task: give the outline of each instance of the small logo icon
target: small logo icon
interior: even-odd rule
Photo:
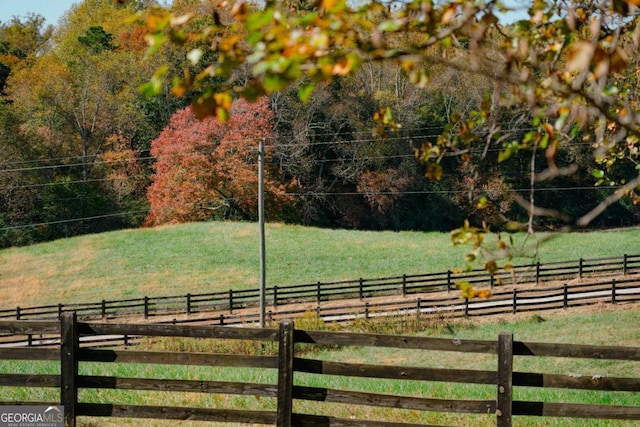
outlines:
[[[64,427],[64,406],[33,406],[11,405],[9,406],[0,406],[0,427]]]

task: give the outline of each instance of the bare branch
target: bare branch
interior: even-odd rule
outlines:
[[[615,192],[600,203],[594,208],[586,214],[576,220],[576,225],[580,227],[585,227],[606,210],[610,206],[618,201],[636,187],[640,185],[640,174],[636,178],[616,190]]]
[[[534,182],[541,182],[549,180],[561,176],[570,176],[578,171],[578,164],[573,164],[564,168],[550,167],[534,175]]]
[[[517,193],[514,193],[514,200],[521,206],[528,211],[531,215],[535,216],[539,216],[550,217],[556,218],[568,223],[572,221],[572,218],[565,214],[553,209],[543,208],[538,206],[534,206],[528,201]]]

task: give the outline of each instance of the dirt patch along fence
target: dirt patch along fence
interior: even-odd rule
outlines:
[[[433,414],[476,417],[468,421],[454,417],[455,424],[511,426],[514,417],[562,417],[588,419],[640,420],[640,378],[611,376],[530,372],[514,370],[514,358],[563,358],[596,359],[607,365],[640,363],[640,347],[597,346],[513,341],[512,333],[500,333],[496,340],[469,340],[305,330],[295,329],[293,321],[284,320],[274,329],[180,325],[91,323],[78,321],[75,313],[67,312],[57,321],[0,321],[0,331],[21,334],[59,334],[61,344],[56,348],[0,348],[2,404],[21,405],[63,405],[66,426],[75,426],[78,417],[107,417],[137,419],[164,419],[288,426],[336,426],[403,427],[432,425]],[[80,344],[86,336],[125,335],[154,337],[182,337],[190,339],[257,342],[269,345],[272,351],[257,351],[250,355],[221,351],[158,351],[117,348],[105,349],[83,348]],[[379,351],[420,352],[420,360],[430,360],[429,354],[444,352],[450,361],[465,355],[490,358],[490,369],[456,368],[447,362],[443,368],[424,364],[405,366],[398,357],[370,358],[363,363],[343,358],[344,352],[335,352],[331,358],[322,358],[317,348],[345,349],[357,347]],[[582,390],[597,397],[584,403],[548,401],[555,395],[535,392],[524,399],[517,393],[520,388]],[[441,383],[484,387],[483,396],[449,396],[426,386]],[[9,372],[15,361],[50,361],[60,373],[38,374],[15,368],[20,372]],[[244,400],[234,406],[233,400],[217,400],[215,404],[193,397],[183,399],[191,405],[173,405],[170,396],[185,394],[214,397],[241,396]],[[59,390],[60,398],[49,401],[22,400],[32,390],[44,389]],[[241,380],[221,381],[207,371],[221,368],[228,373],[237,371]],[[122,375],[117,366],[146,366],[144,376]],[[242,375],[248,369],[271,372],[265,381]],[[199,367],[198,371],[184,370],[182,377],[167,373],[168,366]],[[107,374],[89,369],[92,364],[110,367]],[[620,404],[610,395],[632,396]],[[158,393],[166,397],[149,398],[145,393]],[[135,399],[120,394],[137,393]]]

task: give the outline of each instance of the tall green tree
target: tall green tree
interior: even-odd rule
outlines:
[[[53,30],[52,26],[45,26],[45,18],[36,14],[29,14],[23,19],[15,17],[6,23],[0,23],[0,94],[4,95],[4,90],[8,78],[12,70],[24,64],[34,60],[37,56],[42,54],[48,49]]]
[[[119,43],[126,35],[137,34],[136,29],[140,27],[129,19],[135,11],[132,5],[121,6],[108,0],[89,0],[76,4],[66,13],[52,37],[50,49],[39,52],[29,62],[13,71],[7,82],[6,92],[15,116],[21,124],[20,131],[29,136],[29,159],[52,167],[40,168],[38,199],[40,217],[31,223],[65,224],[48,227],[42,238],[51,238],[107,229],[136,223],[136,215],[119,215],[142,210],[145,202],[144,191],[148,180],[132,177],[145,173],[140,159],[148,156],[148,146],[156,131],[143,106],[143,99],[137,90],[145,70],[156,68],[154,64],[147,65],[143,54],[130,46],[121,47]],[[138,224],[145,215],[139,211],[137,217]],[[82,220],[96,217],[102,220]]]

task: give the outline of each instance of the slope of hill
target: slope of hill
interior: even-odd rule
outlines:
[[[28,247],[0,250],[0,308],[74,302],[92,302],[104,299],[210,292],[222,290],[254,288],[258,286],[259,270],[259,242],[257,225],[252,223],[210,222],[120,231],[60,240]],[[470,248],[452,247],[448,233],[398,232],[371,232],[322,229],[269,223],[266,230],[268,286],[378,277],[436,272],[464,266],[463,256]],[[638,253],[639,228],[612,231],[563,234],[547,241],[539,248],[538,258],[541,262],[617,256]],[[518,258],[515,263],[530,263],[532,259]],[[515,235],[516,241],[525,241],[524,235]],[[528,238],[525,243],[531,246],[533,239]]]

